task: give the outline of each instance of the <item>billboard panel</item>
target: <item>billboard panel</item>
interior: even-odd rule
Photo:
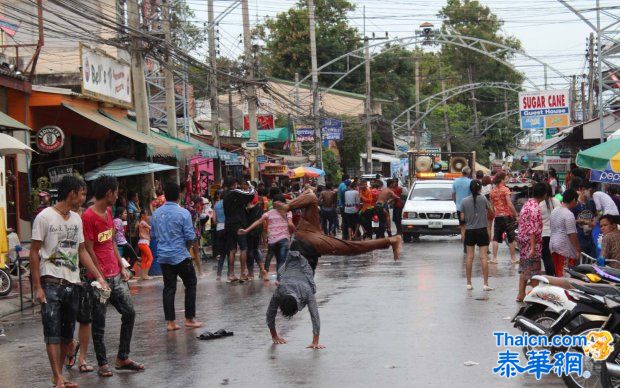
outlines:
[[[570,126],[570,113],[569,90],[548,90],[546,91],[540,91],[519,93],[519,98],[520,120],[522,130],[540,130],[548,128],[558,128]]]
[[[80,43],[81,80],[82,94],[87,95],[99,100],[109,102],[129,108],[133,107],[132,100],[132,88],[130,68],[130,64],[124,61],[115,59],[102,51],[93,49]]]

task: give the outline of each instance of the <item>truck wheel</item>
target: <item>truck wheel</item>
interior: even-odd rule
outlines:
[[[410,243],[412,240],[412,235],[407,233],[403,233],[403,241],[406,243]]]
[[[420,241],[420,233],[412,233],[412,237],[414,242],[416,242]]]

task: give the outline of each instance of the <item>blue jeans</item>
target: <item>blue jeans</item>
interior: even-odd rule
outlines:
[[[278,272],[280,268],[284,263],[288,254],[290,242],[288,238],[285,238],[280,240],[275,243],[268,245],[268,252],[267,257],[265,263],[265,268],[268,272],[272,256],[275,255],[276,259],[276,268]],[[278,275],[278,281],[279,279],[279,273]]]
[[[119,360],[127,360],[130,352],[130,346],[135,320],[135,312],[132,299],[127,282],[119,275],[106,280],[111,289],[111,295],[104,305],[96,298],[93,308],[92,325],[92,333],[93,343],[98,364],[100,366],[108,364],[104,339],[107,307],[108,303],[112,304],[121,315],[121,321],[120,342],[117,355]]]

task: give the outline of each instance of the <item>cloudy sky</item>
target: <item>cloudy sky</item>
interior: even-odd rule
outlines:
[[[586,41],[591,29],[573,13],[556,0],[483,0],[482,3],[488,6],[505,22],[502,33],[516,37],[521,40],[524,50],[529,54],[550,65],[565,75],[582,74],[587,72],[585,59]],[[365,25],[367,35],[374,33],[383,36],[387,30],[390,37],[405,37],[413,35],[420,23],[428,21],[438,27],[442,22],[436,15],[446,1],[438,0],[356,0],[357,9],[349,15],[350,23],[362,32],[364,28],[364,7],[366,16]],[[239,38],[242,31],[241,7],[238,7],[220,22],[219,31],[221,56],[237,57],[244,48]],[[249,0],[251,20],[252,25],[285,10],[294,5],[294,1],[276,0]],[[543,67],[530,60],[521,57],[515,59],[515,65],[537,84],[544,85],[544,72]],[[196,23],[207,21],[206,0],[187,0],[196,13]],[[578,10],[594,9],[597,3],[592,0],[573,0],[569,3]],[[567,86],[558,76],[548,71],[548,82],[551,88],[559,88]],[[601,7],[615,7],[608,11],[620,16],[620,6],[616,0],[601,0]],[[216,17],[231,4],[232,0],[215,0],[215,11]],[[591,11],[582,13],[596,25],[596,12]],[[603,15],[602,24],[609,23],[610,19]]]

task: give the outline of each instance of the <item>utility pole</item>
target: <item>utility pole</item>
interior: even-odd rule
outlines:
[[[421,135],[419,130],[420,126],[419,120],[420,116],[420,84],[419,63],[417,59],[414,59],[415,63],[415,101],[416,105],[415,114],[415,120],[416,124],[413,135],[414,135],[415,146],[415,150],[420,150]]]
[[[146,83],[144,70],[145,68],[144,59],[142,54],[141,39],[132,32],[131,43],[131,72],[133,84],[133,90],[137,127],[138,131],[146,134],[150,133],[149,111],[146,88]],[[139,13],[137,0],[127,0],[128,12],[128,24],[131,29],[136,30],[140,29]]]
[[[572,75],[571,91],[570,96],[570,103],[571,115],[570,120],[571,118],[571,124],[575,122],[576,122],[576,114],[575,110],[576,106],[577,92],[576,75]]]
[[[596,0],[597,18],[597,55],[598,77],[598,113],[599,121],[600,139],[600,143],[604,143],[605,139],[604,116],[603,97],[603,84],[602,55],[602,41],[601,24],[600,15],[601,11],[600,6],[600,0]]]
[[[250,26],[248,0],[241,0],[243,25],[243,37],[244,47],[245,65],[248,72],[246,77],[248,82],[246,89],[246,95],[247,97],[250,140],[254,142],[258,141],[257,116],[257,101],[254,83],[254,63],[252,49],[252,40]],[[250,168],[251,180],[255,180],[257,174],[256,151],[252,150],[250,153]]]
[[[442,96],[444,111],[444,121],[446,137],[446,148],[447,152],[452,152],[451,142],[451,138],[449,122],[448,114],[447,109],[447,102],[445,99],[445,78],[442,77],[441,80]]]
[[[131,71],[133,87],[134,107],[136,115],[137,130],[144,134],[150,135],[150,125],[148,101],[145,75],[144,71],[145,67],[144,58],[142,54],[141,39],[132,32],[130,49],[131,55]],[[127,0],[128,20],[127,18],[128,25],[132,31],[140,30],[140,26],[138,0]],[[154,174],[151,173],[147,175],[148,186],[152,192],[148,195],[153,196],[155,187]]]
[[[480,132],[479,123],[479,119],[477,113],[477,107],[475,93],[473,87],[470,93],[471,95],[472,105],[474,116],[474,136],[478,137]],[[468,69],[468,75],[469,83],[472,84],[473,82],[473,78],[471,66],[469,66]]]
[[[587,109],[586,105],[585,94],[585,75],[582,75],[581,88],[581,94],[580,92],[581,98],[581,111],[582,113],[581,118],[581,122],[583,122],[587,121],[587,114],[586,109]]]
[[[364,37],[365,68],[366,97],[365,104],[366,127],[367,131],[366,136],[366,172],[370,174],[373,172],[372,154],[372,126],[371,119],[372,115],[371,98],[371,73],[370,62],[369,41],[368,37]]]
[[[590,33],[588,45],[588,100],[587,116],[589,120],[593,117],[594,109],[594,34]]]
[[[311,57],[312,87],[313,104],[312,109],[313,123],[315,135],[316,166],[321,169],[323,168],[322,153],[322,133],[320,125],[320,105],[320,98],[318,84],[318,68],[316,46],[315,6],[314,0],[308,0],[309,16],[310,43]]]
[[[174,65],[170,55],[166,52],[165,59],[164,73],[165,81],[166,113],[167,115],[167,131],[170,136],[176,138],[178,138],[176,116],[176,111],[175,90],[173,68]],[[170,19],[169,0],[162,0],[162,27],[164,31],[166,43],[170,45],[172,42],[170,27]]]
[[[214,146],[219,149],[220,145],[219,109],[218,94],[217,63],[215,40],[214,4],[214,0],[208,0],[208,19],[209,29],[208,33],[209,55],[211,71],[210,83],[209,87],[210,91],[211,117],[213,132]]]
[[[295,92],[294,90],[295,103],[297,107],[300,107],[299,83],[299,73],[295,73]],[[296,132],[294,129],[294,143],[295,144],[294,148],[295,150],[294,154],[297,154],[302,155],[302,151],[300,143],[297,141]],[[294,127],[294,121],[292,125]]]
[[[236,135],[234,128],[233,112],[232,95],[232,89],[229,88],[228,93],[228,102],[229,122],[230,137],[235,137]]]
[[[210,68],[211,72],[209,81],[211,116],[212,130],[214,145],[216,148],[220,147],[219,107],[218,94],[217,62],[215,43],[215,31],[214,8],[214,0],[208,0],[208,27],[209,25],[208,37]],[[219,158],[213,160],[214,165],[215,181],[220,182],[222,178],[222,170],[221,161]]]

